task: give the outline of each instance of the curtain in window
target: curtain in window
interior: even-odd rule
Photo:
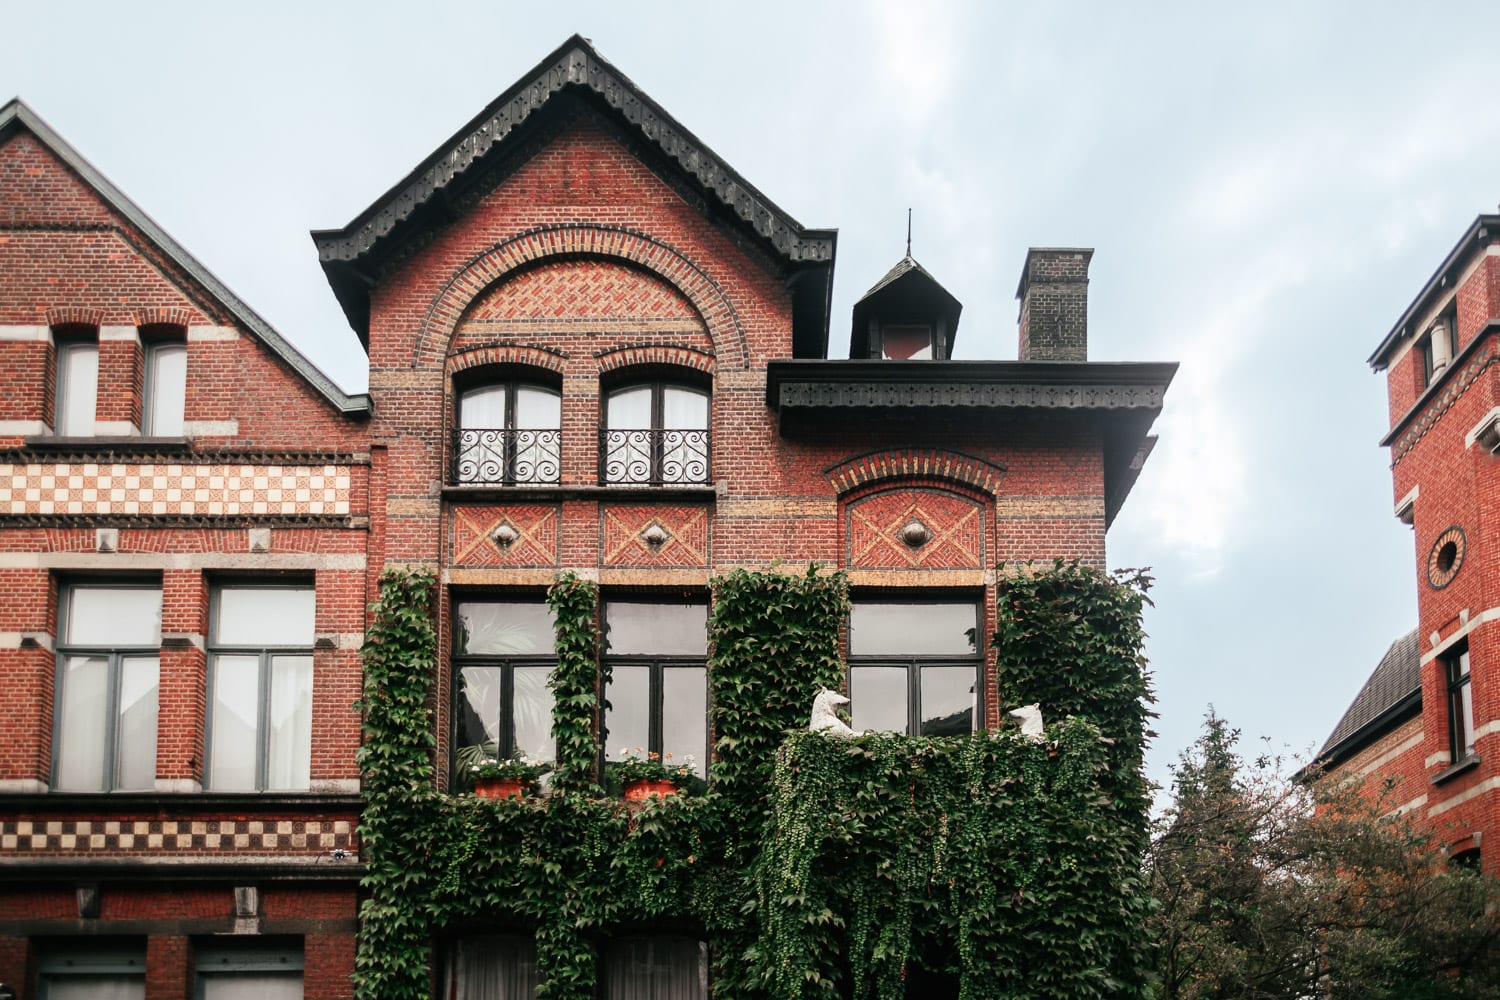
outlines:
[[[259,656],[251,654],[221,654],[215,657],[213,687],[214,704],[211,719],[209,785],[216,790],[254,790],[256,786],[257,727],[259,705]]]
[[[451,967],[451,977],[447,994],[448,1000],[533,1000],[537,984],[535,944],[529,937],[493,936],[461,940],[457,945]]]
[[[65,975],[46,977],[44,981],[47,1000],[144,1000],[145,994],[143,978],[139,976],[119,975]]]
[[[122,660],[120,683],[115,787],[130,790],[151,790],[155,783],[158,710],[159,662],[157,656],[145,657],[127,657]]]
[[[304,1000],[302,973],[229,973],[225,974],[206,974],[201,977],[203,1000]]]
[[[307,789],[310,784],[311,720],[313,663],[311,656],[273,656],[271,663],[272,672],[269,713],[269,750],[266,781],[267,787],[273,789]]]
[[[58,790],[97,791],[106,788],[105,768],[107,731],[104,724],[108,709],[109,662],[105,657],[71,656],[64,661],[57,773],[53,781]]]
[[[701,942],[684,938],[658,937],[643,937],[618,940],[609,947],[606,974],[606,1000],[704,1000],[707,996],[707,975],[706,946]]]

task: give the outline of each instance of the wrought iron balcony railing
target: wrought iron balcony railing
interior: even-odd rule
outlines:
[[[608,429],[600,431],[600,463],[601,481],[608,485],[700,485],[710,483],[710,435],[708,430],[642,429],[637,430]]]
[[[560,430],[460,428],[455,433],[454,482],[465,485],[554,485],[560,483]]]

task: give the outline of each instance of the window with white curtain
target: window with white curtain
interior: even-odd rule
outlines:
[[[73,950],[43,953],[38,963],[38,1000],[145,1000],[145,949],[123,949]]]
[[[457,941],[451,953],[444,995],[445,1000],[533,1000],[537,987],[535,939],[517,935],[487,935],[464,938]]]
[[[622,938],[610,943],[605,952],[605,1000],[704,1000],[708,995],[708,957],[706,944],[693,938],[669,935],[650,935]]]
[[[80,584],[65,585],[61,591],[55,719],[53,789],[71,791],[151,790],[155,783],[162,596],[160,586],[122,583]]]
[[[280,947],[273,944],[256,943],[247,945],[212,945],[197,949],[194,958],[196,977],[195,1000],[303,1000],[303,956],[299,947]]]
[[[605,485],[679,485],[708,484],[711,480],[710,441],[710,394],[704,387],[670,382],[655,381],[625,385],[608,392],[605,398],[605,426],[601,433],[601,477]]]
[[[54,402],[54,428],[57,435],[75,437],[94,436],[98,383],[99,353],[97,335],[92,333],[86,336],[80,333],[58,338],[56,349],[56,372]]]
[[[143,433],[148,436],[167,437],[183,436],[187,366],[187,345],[179,341],[159,341],[147,345],[146,354],[143,417]]]
[[[310,787],[310,772],[315,594],[312,586],[228,585],[215,588],[211,600],[210,653],[206,763],[207,786],[220,791],[305,790]]]

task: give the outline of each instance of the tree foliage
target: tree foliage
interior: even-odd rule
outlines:
[[[1327,997],[1336,1000],[1462,1000],[1500,995],[1500,938],[1495,915],[1500,889],[1495,880],[1446,863],[1433,836],[1393,810],[1388,787],[1364,788],[1327,778],[1314,783],[1294,781],[1285,774],[1280,760],[1267,754],[1247,763],[1237,751],[1239,732],[1211,713],[1199,738],[1175,768],[1174,801],[1158,823],[1145,867],[1159,908],[1150,921],[1158,942],[1158,995],[1164,1000]]]

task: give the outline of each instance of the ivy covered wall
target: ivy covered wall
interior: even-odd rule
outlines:
[[[551,796],[497,800],[436,793],[432,773],[433,583],[430,577],[387,574],[367,639],[364,771],[367,805],[361,831],[368,862],[355,988],[363,1000],[417,1000],[431,995],[434,938],[506,928],[536,934],[541,997],[594,998],[600,945],[621,931],[671,927],[703,936],[711,945],[713,995],[724,998],[897,997],[922,975],[957,985],[964,997],[1112,997],[1140,995],[1140,895],[1135,875],[1145,815],[1139,760],[1145,714],[1139,622],[1143,580],[1116,581],[1085,568],[1061,566],[1005,578],[999,585],[998,673],[1007,706],[1038,700],[1052,725],[1041,742],[1011,731],[960,738],[861,737],[847,742],[805,731],[815,691],[843,683],[838,634],[849,604],[842,575],[734,572],[714,582],[709,670],[715,759],[709,791],[628,808],[597,785],[599,694],[598,594],[591,583],[565,576],[548,595],[558,623],[554,721],[559,763]],[[1069,629],[1048,647],[1042,623]]]

